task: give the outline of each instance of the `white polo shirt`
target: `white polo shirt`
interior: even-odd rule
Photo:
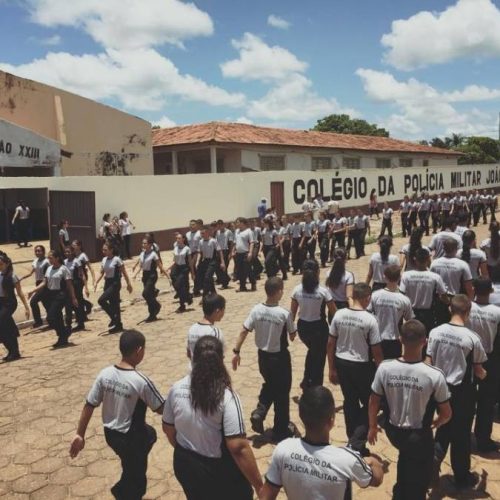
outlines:
[[[201,337],[206,336],[211,336],[215,337],[224,343],[224,338],[222,332],[219,328],[212,324],[206,324],[198,322],[192,325],[189,329],[187,339],[187,349],[190,353],[192,360],[194,349],[196,343]]]
[[[60,267],[56,268],[53,266],[49,266],[45,274],[45,278],[47,281],[47,289],[55,291],[61,290],[65,284],[64,282],[72,279],[71,273],[65,265],[61,265]]]
[[[354,274],[351,272],[346,270],[343,275],[338,286],[334,288],[331,286],[328,287],[333,300],[336,302],[347,302],[348,300],[346,293],[346,287],[349,285],[354,285],[355,281]],[[326,279],[328,279],[331,271],[329,270],[326,275]]]
[[[322,316],[322,308],[324,303],[331,302],[333,299],[328,289],[320,285],[318,285],[314,292],[308,293],[303,290],[302,283],[293,288],[292,297],[298,304],[299,306],[298,316],[300,320],[311,322],[320,320]]]
[[[498,333],[498,329],[500,325],[500,307],[493,304],[488,304],[484,305],[473,302],[467,326],[469,328],[478,335],[486,353],[489,354],[493,351],[495,341]]]
[[[446,230],[438,233],[433,236],[429,245],[429,247],[434,253],[434,259],[441,257],[445,255],[443,244],[447,238],[451,238],[458,242],[458,249],[462,249],[463,243],[461,237],[455,233],[451,231]]]
[[[440,275],[430,271],[411,270],[403,273],[401,278],[400,289],[410,300],[413,309],[431,309],[435,295],[443,295],[447,293],[446,287]]]
[[[254,242],[254,234],[250,228],[247,228],[243,230],[237,229],[235,233],[235,249],[236,253],[248,253],[250,248],[251,243]]]
[[[436,259],[431,263],[430,270],[431,271],[441,276],[446,286],[449,293],[454,295],[461,293],[461,289],[464,282],[473,280],[470,269],[467,263],[455,257],[451,258],[441,257]]]
[[[372,253],[370,260],[370,264],[372,268],[373,272],[373,283],[386,283],[384,272],[386,268],[392,265],[399,265],[399,258],[395,255],[389,254],[387,261],[383,262],[381,256],[379,252]]]
[[[470,269],[472,279],[475,279],[479,277],[479,269],[480,265],[487,262],[487,258],[485,252],[482,250],[474,248],[470,248],[470,261],[467,263]],[[462,249],[457,252],[457,258],[462,259],[463,250]]]

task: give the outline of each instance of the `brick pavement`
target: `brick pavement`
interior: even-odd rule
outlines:
[[[14,363],[0,365],[0,497],[11,499],[51,499],[81,498],[104,499],[112,498],[108,490],[117,479],[120,468],[118,460],[104,441],[99,409],[88,428],[86,447],[76,460],[68,458],[69,443],[74,433],[84,398],[99,369],[118,360],[117,336],[105,335],[107,320],[102,313],[95,313],[89,323],[89,330],[71,336],[72,347],[54,351],[49,346],[56,340],[53,331],[33,333],[30,329],[23,330],[20,341],[23,359]],[[146,356],[139,368],[150,376],[165,395],[172,383],[186,374],[185,341],[188,326],[201,317],[201,307],[193,307],[183,315],[176,315],[172,292],[160,297],[162,305],[161,321],[139,326],[147,338]],[[243,347],[241,368],[232,374],[234,387],[241,396],[249,434],[262,474],[266,471],[274,447],[252,433],[249,423],[250,412],[255,404],[261,381],[258,370],[256,350],[249,338]],[[160,417],[149,412],[148,420],[157,430],[159,439],[150,456],[147,499],[179,499],[184,498],[172,471],[172,450],[162,433]],[[432,490],[430,498],[485,498],[500,499],[500,454],[481,456],[474,454],[472,459],[473,469],[483,475],[481,489],[458,494],[452,485],[448,457],[445,462],[439,487]],[[226,314],[220,325],[226,338],[228,365],[231,356],[230,352],[246,314],[255,303],[264,299],[262,280],[256,293],[236,294],[233,289],[224,292],[227,302]],[[382,434],[378,443],[372,450],[387,462],[388,473],[381,488],[355,489],[355,497],[364,500],[390,498],[396,467],[396,452]],[[298,337],[290,347],[294,370],[291,410],[292,419],[302,431],[295,400],[300,394],[299,384],[305,357],[305,350]],[[125,309],[123,316],[125,326],[133,327],[148,314],[143,303],[129,304],[124,300]],[[349,262],[348,267],[359,281],[365,277],[370,253],[376,249],[371,244],[367,249],[367,257]],[[346,443],[342,410],[340,408],[331,442],[340,445]],[[292,277],[286,284],[283,304],[288,307],[291,290],[299,281],[299,277]],[[342,396],[339,387],[333,387],[337,405],[342,406]],[[494,437],[500,441],[500,424],[494,424]],[[486,236],[486,228],[482,226],[477,231],[480,239]],[[398,237],[393,251],[397,252],[404,242]],[[140,295],[140,283],[136,282],[134,296]],[[162,277],[161,288],[169,289],[166,280]],[[272,411],[266,422],[271,425]]]

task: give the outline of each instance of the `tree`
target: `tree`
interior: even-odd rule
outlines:
[[[445,140],[440,139],[442,138],[436,137],[430,141],[430,145],[433,147],[443,148],[445,149],[449,149],[449,143]]]
[[[465,153],[465,155],[458,160],[459,164],[476,164],[495,163],[500,160],[500,141],[487,137],[480,137],[475,136],[464,139],[462,145],[455,148],[458,151]]]
[[[389,137],[389,133],[385,128],[380,128],[375,124],[371,124],[364,120],[360,119],[352,119],[348,114],[341,114],[339,115],[333,114],[318,120],[316,124],[312,130],[323,132],[332,132],[344,134],[366,135],[384,137]]]

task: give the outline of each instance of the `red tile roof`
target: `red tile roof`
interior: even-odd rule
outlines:
[[[391,138],[345,134],[265,127],[238,123],[214,122],[207,123],[159,129],[153,129],[152,147],[194,144],[251,144],[340,149],[345,150],[364,150],[386,152],[401,152],[461,156],[458,152],[440,148],[426,146],[407,141],[399,140]]]

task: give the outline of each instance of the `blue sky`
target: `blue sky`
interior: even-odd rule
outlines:
[[[177,0],[0,0],[0,43],[6,48],[0,57],[0,69],[60,87],[109,104],[164,126],[219,120],[308,129],[325,114],[345,112],[388,128],[392,136],[415,140],[454,133],[497,136],[500,101],[500,4],[493,0],[375,0],[248,1],[236,0],[184,2]]]

